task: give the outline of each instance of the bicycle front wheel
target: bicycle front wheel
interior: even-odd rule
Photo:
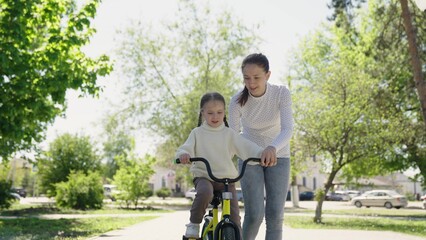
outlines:
[[[226,226],[222,228],[221,235],[221,240],[240,240],[238,239],[237,239],[235,229],[231,226]]]

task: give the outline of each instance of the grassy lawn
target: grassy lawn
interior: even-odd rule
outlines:
[[[378,219],[376,218],[370,218],[366,217],[362,218],[353,218],[331,217],[324,217],[322,223],[318,224],[314,223],[312,217],[302,216],[291,216],[287,215],[285,218],[285,225],[289,226],[293,228],[314,229],[343,229],[364,230],[387,231],[391,231],[423,237],[426,237],[426,220],[406,220],[383,218]]]
[[[8,240],[41,239],[39,240],[56,239],[85,239],[99,235],[106,232],[114,230],[148,220],[156,218],[155,214],[167,212],[163,210],[147,209],[133,209],[129,210],[112,208],[107,208],[99,210],[86,211],[68,210],[61,210],[50,206],[30,205],[15,205],[9,210],[1,211],[0,216],[7,217],[15,216],[19,218],[12,218],[0,219],[0,239]],[[118,217],[114,216],[108,217],[103,216],[87,218],[70,218],[50,219],[45,217],[53,214],[68,214],[84,216],[90,214],[138,214],[131,217]],[[39,218],[42,214],[44,218]]]
[[[323,214],[327,214],[348,215],[360,216],[381,217],[396,217],[419,218],[426,218],[426,211],[421,209],[396,209],[374,208],[353,208],[355,209],[339,210],[325,210],[324,209]]]
[[[404,210],[377,208],[364,208],[360,209],[334,210],[324,210],[322,216],[322,224],[317,224],[313,222],[314,212],[313,210],[287,211],[289,212],[304,213],[312,216],[293,216],[289,214],[285,216],[285,224],[293,228],[314,229],[341,229],[364,230],[387,231],[391,231],[423,237],[426,237],[426,211],[422,210],[414,210],[404,209]]]
[[[10,219],[0,219],[0,239],[20,240],[29,239],[39,240],[56,239],[85,239],[99,235],[103,233],[123,227],[132,225],[137,223],[155,218],[155,216],[142,216],[138,217],[125,218],[109,217],[90,218],[70,219],[42,219],[32,218]]]

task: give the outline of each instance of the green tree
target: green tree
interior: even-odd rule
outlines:
[[[426,83],[421,67],[426,61],[426,55],[423,44],[426,40],[426,32],[423,27],[426,23],[424,15],[412,2],[396,0],[388,1],[377,0],[369,2],[368,12],[362,22],[371,33],[374,43],[370,48],[366,48],[365,54],[375,58],[377,64],[370,70],[370,74],[381,80],[380,98],[375,99],[377,106],[384,113],[384,117],[398,115],[400,128],[405,130],[394,133],[402,137],[401,144],[396,144],[383,163],[389,169],[395,171],[403,171],[411,168],[419,170],[418,177],[426,187],[426,164],[424,160],[426,156],[426,136],[425,125]]]
[[[92,144],[89,137],[85,136],[72,135],[67,133],[56,138],[49,146],[49,150],[43,153],[37,163],[39,170],[41,184],[43,191],[47,193],[48,196],[52,197],[56,195],[56,191],[55,184],[61,182],[67,182],[69,175],[72,171],[78,172],[80,171],[85,174],[87,174],[91,171],[95,172],[100,170],[100,161]]]
[[[128,153],[135,150],[135,143],[134,139],[131,135],[131,132],[122,124],[122,120],[119,115],[111,115],[106,118],[104,122],[104,130],[105,140],[103,143],[103,160],[105,161],[104,170],[104,177],[108,179],[113,179],[115,174],[118,169],[118,165],[115,158],[121,155],[127,156]]]
[[[162,198],[163,199],[167,198],[165,197],[170,197],[172,193],[170,189],[165,187],[162,188],[156,191],[156,194],[157,196]]]
[[[414,76],[413,72],[413,68],[410,62],[412,58],[409,51],[408,43],[409,39],[401,36],[405,35],[405,28],[401,23],[401,18],[402,12],[399,0],[389,1],[376,0],[369,2],[369,8],[368,12],[363,19],[364,24],[374,39],[374,44],[365,53],[376,59],[376,64],[374,68],[370,68],[370,74],[381,80],[379,97],[375,99],[376,105],[383,113],[383,117],[392,121],[392,118],[397,119],[400,128],[405,130],[394,133],[402,139],[395,144],[393,149],[387,154],[386,161],[381,162],[385,167],[392,171],[404,171],[410,168],[419,170],[418,177],[426,187],[426,164],[424,160],[426,157],[426,147],[424,143],[426,140],[426,133],[422,119],[422,113],[418,95],[416,89],[416,85],[413,81]],[[426,19],[422,13],[414,8],[413,15],[413,26],[421,26],[426,23]],[[426,37],[426,31],[422,28],[417,28],[417,37],[422,43]],[[420,51],[418,54],[419,61],[426,62],[426,52]]]
[[[154,136],[161,136],[162,143],[158,146],[156,156],[169,167],[174,154],[170,149],[176,149],[185,139],[189,133],[197,124],[199,99],[206,91],[219,91],[227,100],[241,86],[240,65],[242,58],[252,50],[252,46],[256,46],[259,40],[254,33],[256,28],[250,29],[242,25],[230,10],[222,9],[213,9],[208,6],[192,1],[180,1],[179,8],[175,14],[177,18],[174,22],[157,25],[153,28],[137,23],[122,33],[122,41],[119,53],[124,73],[129,79],[126,95],[130,97],[130,103],[126,105],[126,111],[132,115],[130,121],[139,123],[153,132]]]
[[[108,57],[104,55],[97,58],[89,58],[80,49],[89,43],[89,38],[95,31],[90,25],[100,0],[93,0],[84,5],[81,9],[77,9],[75,1],[71,0],[62,1],[58,0],[20,0],[16,1],[0,0],[0,127],[0,158],[6,159],[14,152],[33,149],[36,143],[43,141],[45,128],[58,116],[63,113],[66,107],[66,89],[80,90],[83,94],[97,96],[100,87],[96,84],[97,77],[109,74],[111,68]]]
[[[104,195],[103,194],[102,179],[98,172],[88,172],[87,174],[80,171],[78,172],[71,171],[66,182],[60,182],[55,184],[57,194],[55,197],[56,203],[59,207],[77,209],[81,210],[94,209],[98,209],[102,208]]]
[[[412,1],[404,0],[393,0],[391,1],[373,1],[374,8],[380,17],[380,22],[377,22],[379,26],[382,26],[383,32],[388,32],[389,28],[400,34],[395,41],[404,43],[398,47],[403,47],[408,55],[410,71],[413,77],[409,79],[411,86],[414,80],[413,90],[417,93],[416,99],[418,102],[418,109],[422,117],[424,127],[426,127],[426,81],[424,77],[424,70],[422,66],[426,61],[426,57],[423,44],[424,42],[424,28],[422,27],[425,21],[424,13],[419,10]],[[330,6],[334,11],[333,15],[330,19],[335,21],[336,26],[342,27],[341,19],[349,19],[350,26],[354,23],[353,8],[355,5],[358,9],[366,0],[332,0]],[[387,24],[397,21],[397,25]],[[387,36],[378,37],[383,40]]]
[[[149,184],[150,177],[154,174],[154,169],[153,171],[152,166],[155,162],[155,158],[151,156],[147,155],[143,158],[138,158],[133,155],[122,155],[118,156],[116,160],[119,166],[119,168],[116,173],[114,177],[114,184],[117,185],[117,188],[120,192],[116,198],[125,202],[128,208],[132,203],[136,209],[137,208],[139,200],[152,196],[153,192]]]
[[[315,222],[321,222],[322,206],[325,194],[332,188],[334,179],[342,172],[351,173],[355,176],[369,176],[387,171],[380,164],[384,156],[398,139],[394,134],[397,130],[397,121],[388,116],[385,119],[373,100],[378,98],[380,87],[380,80],[369,74],[370,70],[376,68],[375,59],[365,54],[365,50],[370,48],[373,42],[370,34],[364,34],[363,25],[355,32],[333,26],[319,30],[301,45],[299,52],[295,57],[293,65],[293,83],[295,120],[298,132],[303,133],[303,139],[317,154],[318,159],[322,159],[323,167],[328,175],[324,187],[324,196],[318,200],[315,217]]]
[[[0,210],[10,208],[11,205],[14,200],[13,196],[11,194],[11,190],[12,182],[2,179],[0,179]]]

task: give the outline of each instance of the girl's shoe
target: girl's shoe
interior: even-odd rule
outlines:
[[[198,238],[199,236],[199,231],[200,225],[198,224],[192,223],[188,223],[190,224],[186,224],[187,229],[186,227],[185,237],[190,238]]]

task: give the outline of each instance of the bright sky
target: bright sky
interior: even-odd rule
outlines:
[[[272,73],[270,81],[277,82],[276,78],[286,71],[286,64],[287,52],[298,44],[299,39],[318,27],[321,22],[325,22],[330,13],[327,5],[331,0],[240,0],[212,0],[211,6],[227,6],[244,22],[250,25],[257,23],[261,24],[260,32],[265,42],[259,49],[269,58]],[[85,51],[91,56],[97,56],[104,53],[110,54],[118,44],[114,41],[117,29],[124,29],[131,19],[135,19],[154,24],[165,19],[172,17],[177,5],[177,0],[103,0],[97,12],[97,16],[94,21],[94,25],[97,31],[90,44]],[[68,107],[65,118],[57,118],[54,124],[47,131],[47,142],[51,142],[56,136],[65,133],[78,133],[95,136],[100,132],[101,126],[100,120],[108,109],[108,102],[119,97],[117,87],[111,84],[118,77],[113,73],[101,81],[105,88],[99,99],[87,98],[78,98],[75,92],[67,93]],[[146,142],[139,145],[148,146],[141,152],[148,152],[154,149],[151,140],[145,140]]]

